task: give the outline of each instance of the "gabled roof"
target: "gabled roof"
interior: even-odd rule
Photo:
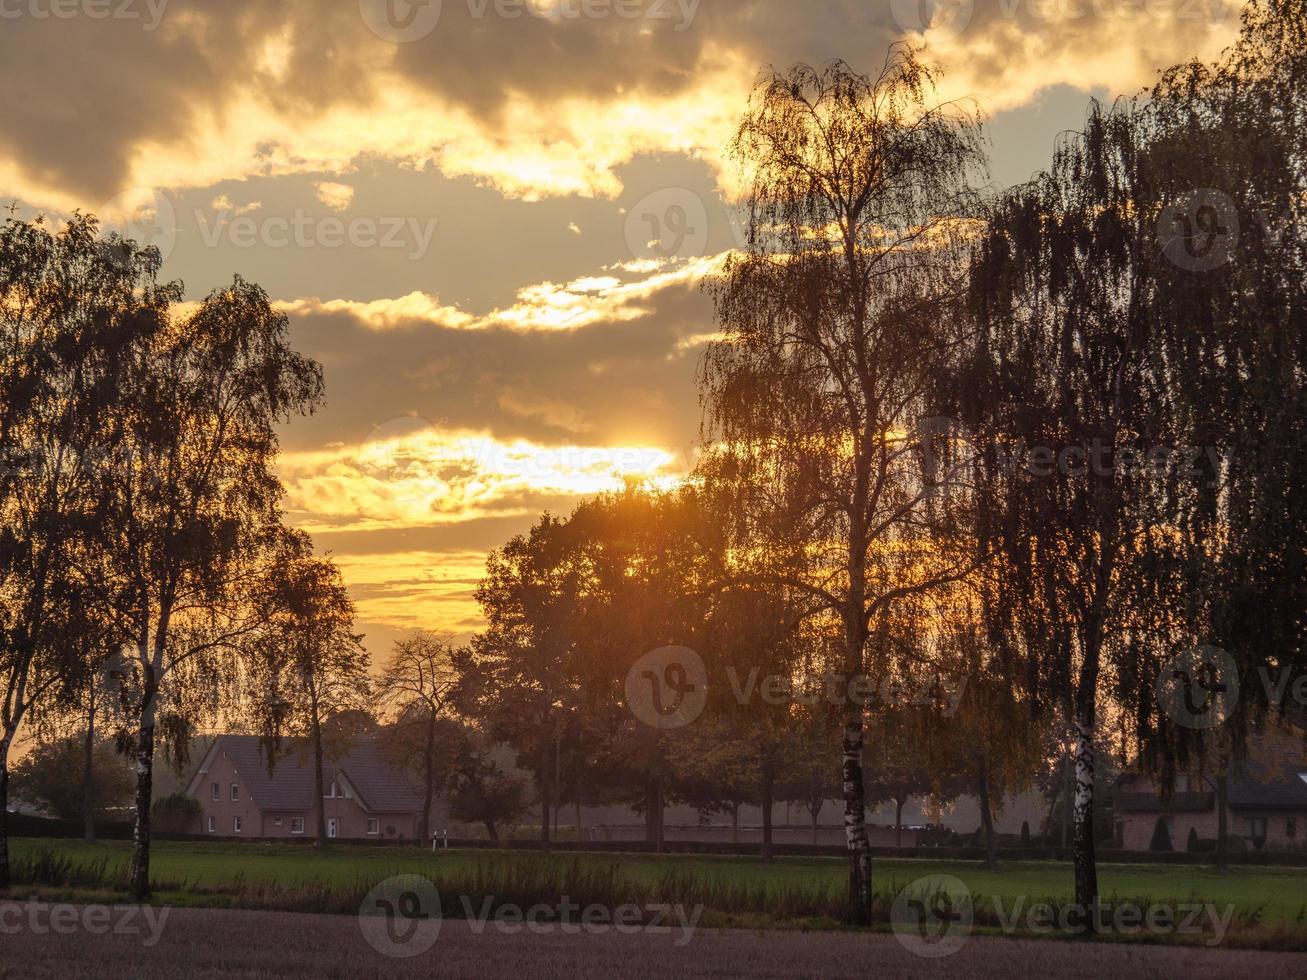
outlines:
[[[209,769],[218,753],[224,753],[238,773],[243,785],[261,811],[308,810],[314,808],[315,782],[311,750],[307,739],[286,739],[282,741],[273,770],[270,775],[267,756],[258,736],[222,735],[216,738],[190,783],[189,792],[195,796],[201,771]],[[423,795],[408,777],[385,761],[374,739],[358,739],[345,755],[323,761],[324,786],[342,777],[355,791],[360,806],[368,812],[405,813],[422,811]]]
[[[1307,773],[1300,770],[1254,766],[1240,771],[1230,779],[1227,792],[1228,805],[1233,809],[1284,809],[1307,810]],[[1114,806],[1122,811],[1141,812],[1205,812],[1215,807],[1215,791],[1176,792],[1167,800],[1154,790],[1148,780],[1135,773],[1125,773],[1119,778],[1112,796]],[[1133,788],[1140,781],[1146,788],[1142,791]]]
[[[1276,808],[1307,809],[1307,774],[1297,770],[1277,770],[1262,768],[1252,770],[1243,779],[1231,781],[1228,793],[1229,805],[1235,809]]]
[[[1141,792],[1117,792],[1113,798],[1113,804],[1118,810],[1128,812],[1147,812],[1160,811],[1169,813],[1206,812],[1214,808],[1216,794],[1208,792],[1177,792],[1165,801],[1157,793]]]

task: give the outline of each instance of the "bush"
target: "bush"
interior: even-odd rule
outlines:
[[[199,801],[180,792],[163,797],[155,801],[151,809],[152,824],[157,832],[179,834],[189,832],[202,813],[202,807]]]
[[[1153,852],[1172,852],[1173,848],[1169,829],[1165,817],[1159,817],[1156,823],[1149,849]]]

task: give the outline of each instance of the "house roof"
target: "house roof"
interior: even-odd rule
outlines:
[[[1263,768],[1251,770],[1243,779],[1231,781],[1228,793],[1229,806],[1234,809],[1267,808],[1286,808],[1307,810],[1307,772]]]
[[[1171,813],[1196,812],[1206,812],[1214,807],[1215,793],[1197,792],[1182,792],[1173,794],[1169,800],[1163,800],[1157,793],[1139,792],[1118,792],[1113,799],[1114,806],[1121,811],[1136,812],[1161,811]]]
[[[192,780],[192,792],[202,770],[209,768],[213,755],[223,751],[238,773],[245,788],[262,811],[308,810],[314,806],[315,782],[311,750],[307,739],[283,739],[271,774],[263,745],[257,736],[221,735],[215,741]],[[341,777],[353,788],[363,810],[382,813],[408,813],[422,810],[423,796],[408,777],[385,760],[374,739],[357,739],[344,755],[324,760],[323,777],[325,785]]]
[[[1292,768],[1261,767],[1245,768],[1230,779],[1227,794],[1230,809],[1284,809],[1307,810],[1307,772]],[[1168,800],[1152,789],[1140,790],[1133,788],[1137,782],[1149,787],[1149,781],[1135,773],[1121,775],[1113,796],[1113,805],[1120,810],[1132,812],[1206,812],[1215,806],[1216,793],[1212,791],[1176,792]]]

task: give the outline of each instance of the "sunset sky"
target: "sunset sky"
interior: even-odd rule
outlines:
[[[0,0],[0,197],[22,216],[89,210],[166,253],[165,271],[195,300],[238,273],[262,285],[290,316],[296,345],[326,367],[326,409],[285,429],[282,469],[292,519],[341,562],[375,652],[401,631],[420,625],[467,633],[479,625],[472,592],[487,553],[547,509],[560,512],[631,473],[671,480],[692,465],[701,412],[694,382],[700,352],[715,326],[701,283],[738,238],[734,173],[723,150],[761,68],[840,58],[873,72],[895,39],[922,41],[945,70],[944,96],[974,98],[987,116],[994,185],[1018,183],[1048,160],[1057,132],[1080,125],[1088,98],[1136,91],[1177,60],[1213,56],[1235,36],[1238,11],[1224,0],[943,0],[925,31],[920,0],[451,0],[411,7],[398,0]]]

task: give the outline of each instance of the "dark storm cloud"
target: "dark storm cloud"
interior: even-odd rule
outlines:
[[[0,158],[28,179],[96,202],[124,188],[135,155],[151,147],[185,147],[225,120],[235,102],[242,99],[300,125],[341,104],[370,105],[391,76],[407,80],[470,112],[493,132],[500,109],[512,98],[537,103],[546,119],[551,101],[573,96],[598,101],[633,93],[661,96],[690,91],[727,58],[750,74],[760,66],[823,61],[838,55],[868,70],[881,63],[887,45],[921,18],[916,0],[705,0],[700,4],[670,0],[652,17],[656,0],[637,2],[650,16],[505,16],[505,6],[492,0],[444,0],[441,19],[425,37],[396,45],[370,31],[355,0],[75,0],[68,15],[51,13],[56,0],[1,0],[0,77],[6,107],[0,118]],[[1077,51],[1101,58],[1104,45],[1131,45],[1161,63],[1190,55],[1209,30],[1230,16],[1228,0],[1178,0],[1141,4],[1118,0],[949,0],[943,10],[961,9],[963,63],[951,69],[1007,82],[1044,70],[1050,85]],[[577,10],[617,10],[599,2]],[[281,155],[293,165],[293,139]]]

